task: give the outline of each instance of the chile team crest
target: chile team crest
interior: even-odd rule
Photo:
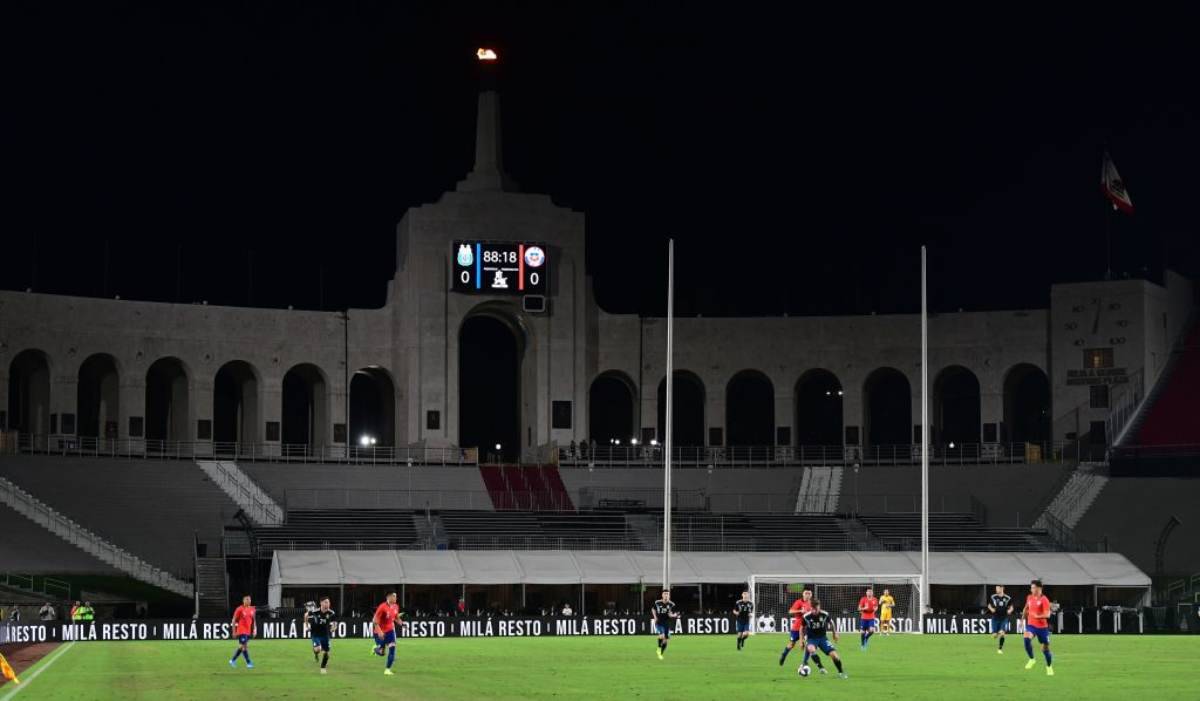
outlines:
[[[524,257],[526,265],[530,267],[535,268],[542,266],[545,261],[545,255],[542,249],[537,246],[531,246],[526,249]]]

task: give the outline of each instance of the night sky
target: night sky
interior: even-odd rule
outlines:
[[[1103,277],[1105,226],[1112,223],[1116,273],[1159,278],[1164,261],[1189,275],[1200,275],[1196,203],[1200,187],[1200,44],[1194,40],[1200,17],[1078,7],[1057,15],[1003,4],[922,15],[910,5],[884,12],[856,6],[846,13],[743,3],[707,10],[698,3],[632,3],[596,11],[568,3],[432,3],[420,10],[397,3],[28,3],[5,3],[0,19],[5,75],[0,121],[4,186],[0,211],[0,288],[103,295],[106,241],[110,262],[106,293],[133,299],[326,309],[381,306],[395,262],[394,227],[407,208],[437,199],[470,169],[476,85],[474,47],[489,42],[501,51],[506,168],[521,186],[587,213],[589,266],[599,303],[611,312],[661,314],[665,304],[665,241],[678,240],[678,313],[716,315],[866,313],[916,310],[918,245],[931,246],[931,303],[935,310],[1046,307],[1051,283]],[[1099,190],[1100,155],[1108,147],[1138,209],[1133,218],[1112,216]]]

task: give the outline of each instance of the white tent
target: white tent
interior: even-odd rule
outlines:
[[[269,581],[269,605],[280,606],[283,586],[337,586],[345,584],[602,584],[625,583],[658,584],[661,578],[661,553],[656,551],[573,551],[551,550],[522,551],[500,550],[478,551],[321,551],[275,551]],[[955,585],[1020,584],[1039,576],[1052,585],[1149,588],[1150,578],[1118,553],[971,553],[931,553],[931,585]],[[788,552],[678,552],[672,554],[672,579],[675,584],[735,584],[747,581],[751,574],[775,574],[864,576],[919,572],[919,552]]]

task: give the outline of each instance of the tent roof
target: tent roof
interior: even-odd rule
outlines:
[[[545,584],[660,583],[662,562],[659,551],[393,551],[320,551],[275,551],[269,583],[278,586],[356,584]],[[1118,553],[930,553],[931,584],[948,585],[1020,584],[1041,576],[1049,585],[1150,586],[1150,578]],[[751,574],[863,576],[904,575],[919,571],[919,554],[907,552],[713,552],[678,552],[671,555],[672,583],[681,584],[745,582]]]

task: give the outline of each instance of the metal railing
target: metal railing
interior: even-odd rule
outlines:
[[[6,501],[11,507],[66,541],[118,569],[128,573],[136,578],[184,596],[191,596],[193,592],[191,585],[107,540],[62,514],[5,478],[0,477],[0,500]]]
[[[239,470],[231,470],[224,465],[222,461],[210,460],[197,460],[197,464],[217,482],[219,487],[233,498],[235,502],[252,514],[254,522],[261,525],[277,525],[283,522],[285,515],[281,506],[277,504],[245,475]]]
[[[18,433],[15,443],[15,453],[92,457],[127,457],[188,460],[205,459],[263,462],[379,465],[410,464],[449,466],[473,466],[478,464],[475,450],[455,447],[419,447],[363,446],[220,442],[214,441],[177,441],[127,438],[115,439],[77,436]]]
[[[1108,445],[1112,446],[1117,444],[1119,439],[1123,438],[1122,433],[1131,420],[1136,416],[1145,398],[1145,376],[1144,369],[1140,369],[1129,377],[1128,382],[1117,386],[1110,400],[1110,409],[1106,421],[1106,437]]]
[[[918,443],[870,446],[745,446],[719,447],[678,447],[673,449],[672,467],[695,469],[717,467],[747,468],[785,466],[912,465],[921,462],[921,447]],[[960,443],[930,446],[931,464],[948,465],[1052,463],[1069,459],[1071,442],[1058,441],[1039,443]],[[588,467],[657,467],[662,465],[664,458],[662,447],[655,445],[579,445],[558,448],[558,464],[565,466]]]
[[[188,460],[205,459],[259,462],[382,465],[477,466],[479,462],[477,448],[411,446],[413,447],[322,445],[201,441],[173,441],[129,438],[113,439],[80,436],[17,434],[14,451],[22,453],[93,457],[127,457]],[[715,468],[766,468],[780,466],[912,465],[922,461],[919,443],[869,446],[685,446],[673,448],[673,467],[686,469]],[[977,465],[1054,463],[1073,460],[1077,454],[1077,440],[1036,443],[960,443],[930,446],[930,462],[936,465]],[[659,467],[664,459],[661,445],[589,445],[585,443],[537,451],[537,462],[572,467]]]

